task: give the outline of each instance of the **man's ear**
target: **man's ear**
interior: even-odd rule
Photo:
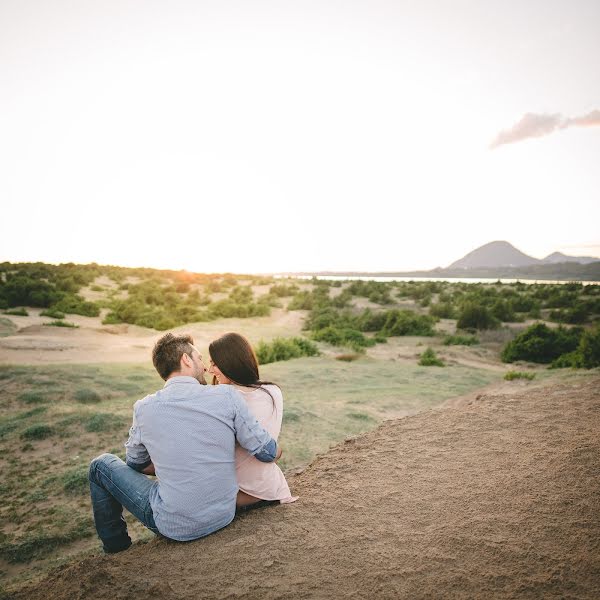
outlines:
[[[181,358],[180,362],[180,366],[189,368],[193,367],[193,362],[192,360],[187,353],[184,353]]]

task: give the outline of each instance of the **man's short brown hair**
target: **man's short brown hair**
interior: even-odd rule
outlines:
[[[190,334],[184,334],[175,336],[171,333],[167,333],[158,340],[153,348],[152,357],[153,363],[161,378],[165,381],[174,371],[179,371],[181,358],[183,354],[192,355],[194,341]]]

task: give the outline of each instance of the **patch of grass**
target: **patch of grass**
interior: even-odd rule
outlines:
[[[48,309],[47,309],[40,312],[40,316],[44,316],[52,318],[61,320],[65,318],[65,313],[62,312],[58,310],[52,308]]]
[[[18,307],[20,308],[14,308],[5,310],[3,314],[18,316],[29,316],[29,315],[28,311],[24,308],[22,307]]]
[[[81,495],[89,493],[88,466],[81,466],[64,473],[60,478],[63,490],[70,495]]]
[[[25,429],[21,435],[21,438],[27,440],[40,440],[45,439],[55,434],[55,429],[49,425],[42,423],[32,425]]]
[[[28,391],[23,393],[18,396],[18,400],[25,403],[30,404],[39,404],[47,401],[49,399],[43,393],[36,391]]]
[[[19,563],[27,563],[34,559],[42,558],[48,555],[61,546],[82,539],[90,537],[95,533],[92,520],[89,518],[79,520],[71,530],[65,533],[59,534],[50,534],[43,531],[38,533],[29,533],[18,541],[13,543],[6,541],[0,542],[0,557],[8,562],[12,564]]]
[[[112,431],[124,427],[126,423],[125,419],[117,415],[106,413],[96,413],[89,418],[85,424],[86,431],[91,432],[101,432]]]
[[[11,320],[6,318],[0,317],[0,337],[7,337],[14,334],[18,328]],[[1,374],[0,372],[0,379],[2,379]]]
[[[77,402],[84,404],[88,404],[97,403],[101,402],[102,398],[98,392],[92,389],[88,388],[81,388],[75,391],[74,397]]]
[[[510,381],[518,379],[533,380],[537,374],[530,372],[508,371],[504,376],[504,380]]]
[[[22,422],[34,416],[44,413],[47,409],[47,407],[38,407],[31,410],[15,415],[4,417],[0,419],[0,440],[9,433],[17,429],[21,426]]]
[[[79,326],[71,322],[69,322],[61,320],[55,320],[57,321],[48,322],[43,324],[43,325],[48,326],[63,327],[70,328],[78,328]]]
[[[479,344],[479,340],[476,336],[470,335],[460,335],[448,335],[444,337],[443,342],[444,345],[464,345],[469,346]]]
[[[444,367],[445,363],[437,356],[434,350],[429,346],[420,356],[419,363],[417,363],[421,366],[435,366]]]
[[[349,412],[351,413],[347,413],[347,416],[352,419],[360,421],[374,421],[373,417],[365,413],[357,412]]]

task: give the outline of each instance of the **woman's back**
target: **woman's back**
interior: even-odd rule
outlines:
[[[264,463],[253,457],[244,449],[236,444],[235,454],[236,468],[236,473],[240,490],[254,497],[267,500],[291,501],[291,494],[285,478],[278,465],[274,463]],[[234,386],[241,393],[250,411],[256,418],[263,428],[267,430],[276,441],[279,436],[281,429],[283,413],[283,397],[280,389],[277,385],[268,384],[256,389],[247,387]]]

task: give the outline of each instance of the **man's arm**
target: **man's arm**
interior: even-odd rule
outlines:
[[[147,474],[154,474],[154,467],[149,454],[141,439],[141,430],[138,424],[136,413],[137,406],[134,404],[133,418],[133,422],[129,432],[129,437],[125,444],[126,452],[126,464],[135,470]]]
[[[236,390],[232,389],[231,394],[232,394],[234,414],[234,426],[236,438],[242,447],[246,449],[249,453],[262,462],[273,462],[282,454],[278,447],[277,443],[264,428],[262,428],[256,419],[249,411],[244,400]]]

